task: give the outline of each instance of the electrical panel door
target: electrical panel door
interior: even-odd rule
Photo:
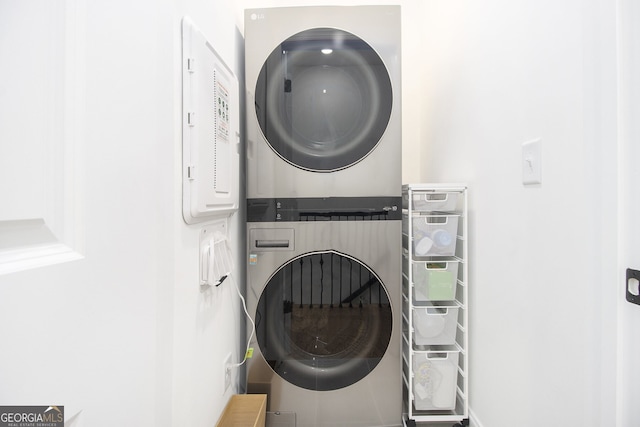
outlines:
[[[215,217],[230,215],[238,209],[239,179],[239,95],[237,79],[213,46],[186,16],[182,22],[183,55],[183,80],[183,218],[189,224],[205,221]]]

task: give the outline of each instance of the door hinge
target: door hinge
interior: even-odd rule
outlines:
[[[626,274],[626,280],[625,284],[626,288],[626,300],[631,303],[635,304],[640,305],[640,271],[628,268],[627,267]]]

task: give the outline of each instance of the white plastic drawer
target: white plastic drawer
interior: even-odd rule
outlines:
[[[412,228],[412,246],[414,255],[419,257],[428,256],[454,256],[456,247],[459,215],[418,215],[411,218]],[[408,223],[405,216],[405,221],[403,221],[403,232],[408,235]]]
[[[414,405],[417,410],[447,410],[454,409],[456,405],[456,393],[457,383],[458,361],[459,354],[457,350],[447,352],[428,352],[415,354],[413,361],[413,391]]]
[[[412,278],[414,290],[414,299],[417,301],[451,301],[456,299],[457,280],[459,261],[430,261],[418,262],[414,261],[412,264]]]
[[[451,212],[456,210],[459,193],[455,192],[426,192],[413,191],[410,201],[408,193],[403,194],[403,207],[415,210],[429,212]]]
[[[432,345],[451,345],[455,343],[459,307],[441,307],[432,306],[428,307],[413,307],[413,333],[414,343],[419,346]]]

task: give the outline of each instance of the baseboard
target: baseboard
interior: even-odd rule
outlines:
[[[483,425],[478,419],[476,415],[472,409],[469,409],[470,425],[470,427],[484,427]]]

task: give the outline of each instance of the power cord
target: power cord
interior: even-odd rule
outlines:
[[[253,337],[254,332],[255,328],[255,324],[253,320],[249,314],[246,306],[246,302],[240,291],[236,282],[231,274],[227,273],[224,277],[226,278],[231,277],[232,282],[233,282],[238,295],[241,299],[244,312],[247,318],[252,326],[250,335],[247,344],[244,357],[242,361],[228,366],[226,371],[239,367],[245,363],[248,358],[248,356],[250,349],[250,344]]]

